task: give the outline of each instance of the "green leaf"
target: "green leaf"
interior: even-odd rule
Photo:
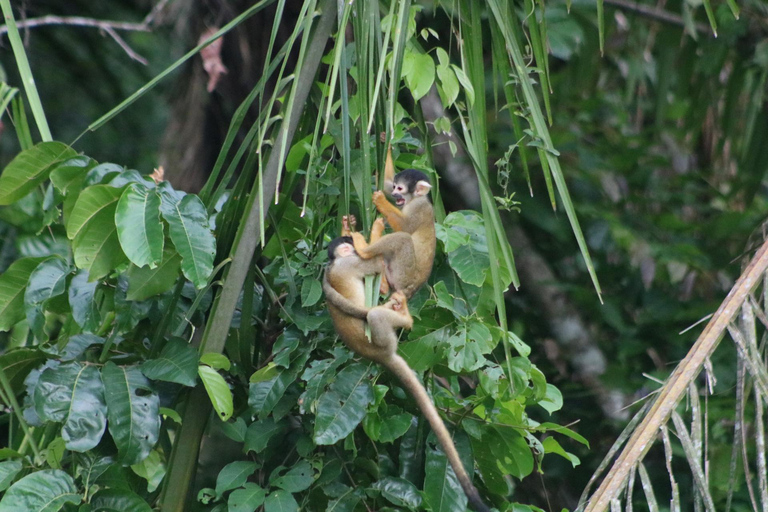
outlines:
[[[160,220],[160,197],[154,189],[150,189],[140,184],[134,184],[127,187],[119,199],[115,213],[115,221],[119,241],[122,248],[129,260],[138,267],[148,266],[152,269],[157,267],[163,256],[164,240],[163,225]]]
[[[72,360],[81,356],[86,349],[92,345],[104,343],[104,339],[98,336],[88,333],[84,333],[73,336],[66,340],[66,344],[61,348],[53,347],[44,350],[46,353],[64,361]]]
[[[461,84],[464,89],[468,105],[468,106],[472,107],[475,101],[475,93],[474,88],[471,82],[462,69],[455,65],[451,64],[451,68],[454,72],[458,80]]]
[[[54,165],[78,154],[65,144],[58,142],[42,142],[20,153],[9,163],[0,176],[0,205],[9,205],[22,198],[47,178]]]
[[[67,236],[72,240],[75,264],[80,268],[89,270],[89,280],[96,280],[108,274],[127,259],[120,246],[114,218],[117,206],[122,190],[106,185],[95,185],[84,190],[80,195],[67,222]]]
[[[574,468],[580,464],[580,459],[575,455],[565,451],[556,439],[552,437],[548,437],[543,440],[542,444],[545,450],[545,453],[554,453],[559,455],[567,460],[571,463]]]
[[[162,481],[166,472],[164,463],[159,452],[153,449],[145,459],[138,463],[130,466],[133,472],[147,481],[147,491],[151,493],[155,491]]]
[[[299,508],[298,504],[291,494],[283,490],[279,490],[270,494],[266,499],[264,503],[264,512],[298,512]]]
[[[215,490],[218,496],[222,496],[224,492],[240,487],[245,483],[249,476],[253,474],[260,466],[257,462],[243,461],[236,461],[228,464],[220,471],[217,477]]]
[[[179,201],[175,203],[167,199],[167,195],[162,195],[161,212],[163,217],[169,224],[171,239],[177,251],[182,257],[182,273],[198,288],[204,287],[213,270],[213,262],[215,254],[215,239],[210,228],[206,208],[200,199],[193,195],[186,195]]]
[[[133,301],[141,301],[156,295],[161,294],[171,289],[178,280],[182,258],[171,244],[166,244],[163,251],[162,262],[154,268],[131,265],[126,274],[128,281],[127,299]]]
[[[402,478],[387,477],[374,483],[371,487],[380,491],[383,497],[393,504],[400,507],[405,507],[413,510],[421,506],[422,502],[422,497],[414,484]]]
[[[559,425],[554,423],[547,422],[539,424],[538,429],[546,431],[553,431],[570,438],[576,441],[585,446],[589,447],[589,442],[584,437],[570,429],[564,426]]]
[[[250,482],[246,482],[243,489],[238,489],[232,492],[229,497],[227,502],[228,508],[228,512],[253,512],[265,502],[266,491],[255,483]]]
[[[24,294],[30,276],[33,271],[45,258],[35,257],[37,258],[22,258],[15,261],[0,277],[0,331],[8,331],[17,323],[23,319],[25,315],[24,308]]]
[[[286,426],[286,419],[276,422],[273,417],[268,417],[264,419],[253,423],[248,428],[246,432],[244,444],[244,450],[246,453],[250,451],[258,453],[262,452],[266,447],[271,438],[283,430]]]
[[[492,427],[483,432],[482,441],[475,446],[489,447],[498,467],[507,475],[511,475],[521,480],[532,472],[534,467],[534,459],[529,446],[521,434],[512,428],[502,427]]]
[[[460,91],[460,86],[455,73],[450,66],[450,59],[446,51],[438,46],[437,53],[439,63],[436,70],[441,87],[441,98],[443,106],[447,108],[454,104]]]
[[[546,395],[537,403],[551,414],[563,407],[563,398],[561,393],[558,388],[553,385],[548,383],[546,386]]]
[[[90,512],[123,512],[127,511],[136,512],[151,512],[152,509],[146,501],[130,490],[110,488],[100,490],[94,494],[90,504],[92,508]]]
[[[120,367],[109,361],[102,368],[102,378],[107,396],[108,427],[118,449],[118,458],[125,465],[135,464],[147,457],[158,439],[160,426],[159,407],[159,397],[151,387],[150,383],[135,366],[127,367]]]
[[[435,77],[435,66],[434,62],[430,56],[406,49],[404,56],[402,70],[402,74],[415,102],[425,96],[434,83]]]
[[[309,488],[315,479],[313,470],[309,462],[305,460],[301,460],[285,474],[269,482],[271,485],[292,493],[300,492]]]
[[[198,357],[197,350],[180,338],[172,338],[166,344],[157,358],[147,361],[141,365],[141,371],[149,379],[173,382],[192,387],[196,384],[197,378]]]
[[[315,305],[319,300],[322,294],[322,286],[319,280],[309,278],[303,281],[301,291],[302,307],[310,307]]]
[[[26,348],[18,348],[20,349],[11,350],[4,354],[0,355],[0,367],[9,381],[14,393],[18,394],[22,387],[24,380],[31,370],[38,367],[45,358],[42,352],[36,349]]]
[[[349,435],[365,416],[367,406],[373,402],[373,389],[368,378],[369,366],[357,363],[344,368],[338,375],[327,391],[319,398],[315,425],[314,440],[319,445],[328,445],[333,444]]]
[[[295,380],[294,372],[284,371],[274,378],[263,382],[252,383],[249,385],[248,404],[260,418],[264,418],[272,411],[284,394],[288,386]]]
[[[96,298],[98,282],[90,282],[88,272],[80,269],[70,281],[68,292],[68,299],[73,318],[78,325],[85,331],[90,332],[94,332],[99,328],[101,321],[101,316]]]
[[[23,467],[22,462],[17,460],[1,461],[0,464],[0,493],[6,490],[21,471]]]
[[[232,394],[227,383],[217,370],[205,365],[198,366],[198,373],[203,383],[215,410],[222,421],[226,421],[231,417],[233,410],[233,401]]]
[[[425,500],[433,512],[465,512],[467,505],[467,498],[460,485],[454,471],[441,448],[433,432],[430,432],[427,438],[424,489]],[[464,467],[467,471],[471,481],[474,467],[468,436],[461,432],[457,432],[453,437],[453,441]]]
[[[465,371],[473,371],[478,369],[484,365],[486,361],[484,354],[489,354],[497,344],[498,340],[495,341],[488,326],[481,322],[477,321],[471,321],[464,325],[456,335],[449,337],[447,341],[450,346],[447,350],[448,354],[448,364],[451,369],[458,373]]]
[[[200,358],[200,363],[207,365],[217,370],[222,369],[226,371],[229,371],[231,367],[231,363],[227,357],[222,354],[218,353],[209,352],[203,354]]]
[[[70,265],[62,258],[57,256],[48,259],[40,263],[30,275],[24,296],[24,301],[26,312],[27,322],[31,330],[40,341],[46,339],[44,331],[45,320],[44,305],[48,300],[64,293],[66,288],[66,279],[70,272]]]
[[[57,512],[65,503],[77,504],[81,502],[82,498],[78,492],[74,480],[64,471],[54,469],[39,471],[28,475],[21,479],[11,486],[0,501],[0,512]]]
[[[64,423],[61,434],[67,449],[79,452],[87,451],[98,445],[106,428],[106,408],[103,384],[97,367],[74,362],[43,370],[34,392],[35,410],[41,419]]]
[[[86,156],[80,155],[63,161],[53,168],[50,174],[50,179],[57,191],[63,195],[67,195],[75,190],[69,187],[77,186],[81,183],[88,171],[97,165],[96,161]]]

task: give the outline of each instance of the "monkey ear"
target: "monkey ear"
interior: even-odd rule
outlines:
[[[414,196],[422,196],[428,194],[431,188],[432,187],[430,183],[424,180],[420,180],[422,181],[417,182],[414,188],[413,192]]]

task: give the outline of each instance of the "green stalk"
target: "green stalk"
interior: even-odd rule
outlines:
[[[10,2],[10,0],[0,0],[0,7],[3,13],[8,35],[22,82],[40,134],[43,141],[51,141],[53,140],[36,86],[35,82],[13,14]]]
[[[271,153],[264,172],[263,189],[250,194],[246,219],[240,226],[235,240],[233,261],[224,280],[224,286],[215,301],[201,344],[201,352],[221,352],[224,346],[238,298],[249,269],[258,241],[261,237],[260,227],[266,214],[255,199],[263,190],[266,205],[272,200],[279,171],[278,165],[292,140],[302,109],[292,108],[280,129],[275,147]],[[161,512],[183,512],[198,455],[200,440],[210,415],[211,406],[203,386],[197,386],[188,399],[182,426],[175,444],[161,501]],[[303,66],[297,69],[298,75],[294,84],[295,91],[293,105],[305,105],[323,54],[325,44],[331,33],[336,14],[333,0],[322,0],[322,14],[309,44]]]
[[[26,422],[23,416],[22,409],[19,405],[9,381],[4,371],[0,366],[0,387],[4,396],[6,403],[11,406],[22,430],[25,434],[25,438],[28,439],[36,459],[40,460],[40,450],[32,434],[32,430]]]

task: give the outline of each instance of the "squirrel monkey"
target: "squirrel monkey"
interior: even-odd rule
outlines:
[[[359,233],[351,233],[355,249],[362,260],[381,257],[383,264],[383,275],[394,290],[403,292],[408,299],[427,281],[431,271],[435,254],[436,239],[433,207],[427,196],[431,188],[428,177],[419,170],[409,169],[401,172],[391,178],[385,174],[385,191],[389,192],[399,209],[387,201],[382,191],[373,192],[373,201],[378,210],[395,232],[383,236],[375,241],[372,233],[370,245],[366,243],[364,237]],[[394,172],[387,165],[387,175]]]
[[[325,291],[329,311],[336,331],[347,347],[364,358],[380,364],[397,376],[403,386],[414,398],[419,408],[430,424],[472,507],[479,512],[491,512],[483,502],[462,464],[449,432],[424,387],[403,358],[397,354],[398,338],[396,332],[397,328],[411,329],[413,321],[408,311],[405,294],[399,290],[393,293],[387,303],[369,309],[365,308],[364,275],[381,270],[381,263],[376,258],[365,260],[357,255],[349,237],[339,237],[328,246],[329,262],[325,274],[323,287]],[[364,318],[370,324],[371,342],[366,338]]]

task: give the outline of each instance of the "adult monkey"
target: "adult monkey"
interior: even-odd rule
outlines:
[[[436,239],[433,207],[428,197],[431,186],[428,178],[423,172],[413,169],[407,169],[395,175],[389,149],[385,171],[384,191],[391,195],[399,209],[388,202],[381,191],[373,192],[373,201],[378,210],[395,232],[383,236],[374,241],[373,232],[370,245],[366,243],[361,233],[351,233],[355,249],[360,258],[364,260],[380,257],[383,263],[384,269],[382,276],[394,290],[403,292],[408,299],[427,281],[432,269],[435,253]]]
[[[404,293],[396,291],[386,304],[369,309],[364,307],[365,302],[364,277],[371,273],[371,269],[380,269],[380,263],[372,259],[364,260],[357,255],[349,237],[339,237],[328,246],[329,263],[325,273],[324,286],[329,311],[338,335],[351,350],[365,358],[380,364],[396,375],[404,387],[414,398],[419,408],[430,424],[473,509],[479,512],[490,512],[489,508],[483,503],[467,472],[463,466],[451,437],[430,397],[405,360],[397,354],[397,328],[411,329],[413,321],[408,311]],[[371,342],[365,336],[365,324],[360,314],[365,315],[371,329]],[[377,236],[374,230],[372,238]]]

